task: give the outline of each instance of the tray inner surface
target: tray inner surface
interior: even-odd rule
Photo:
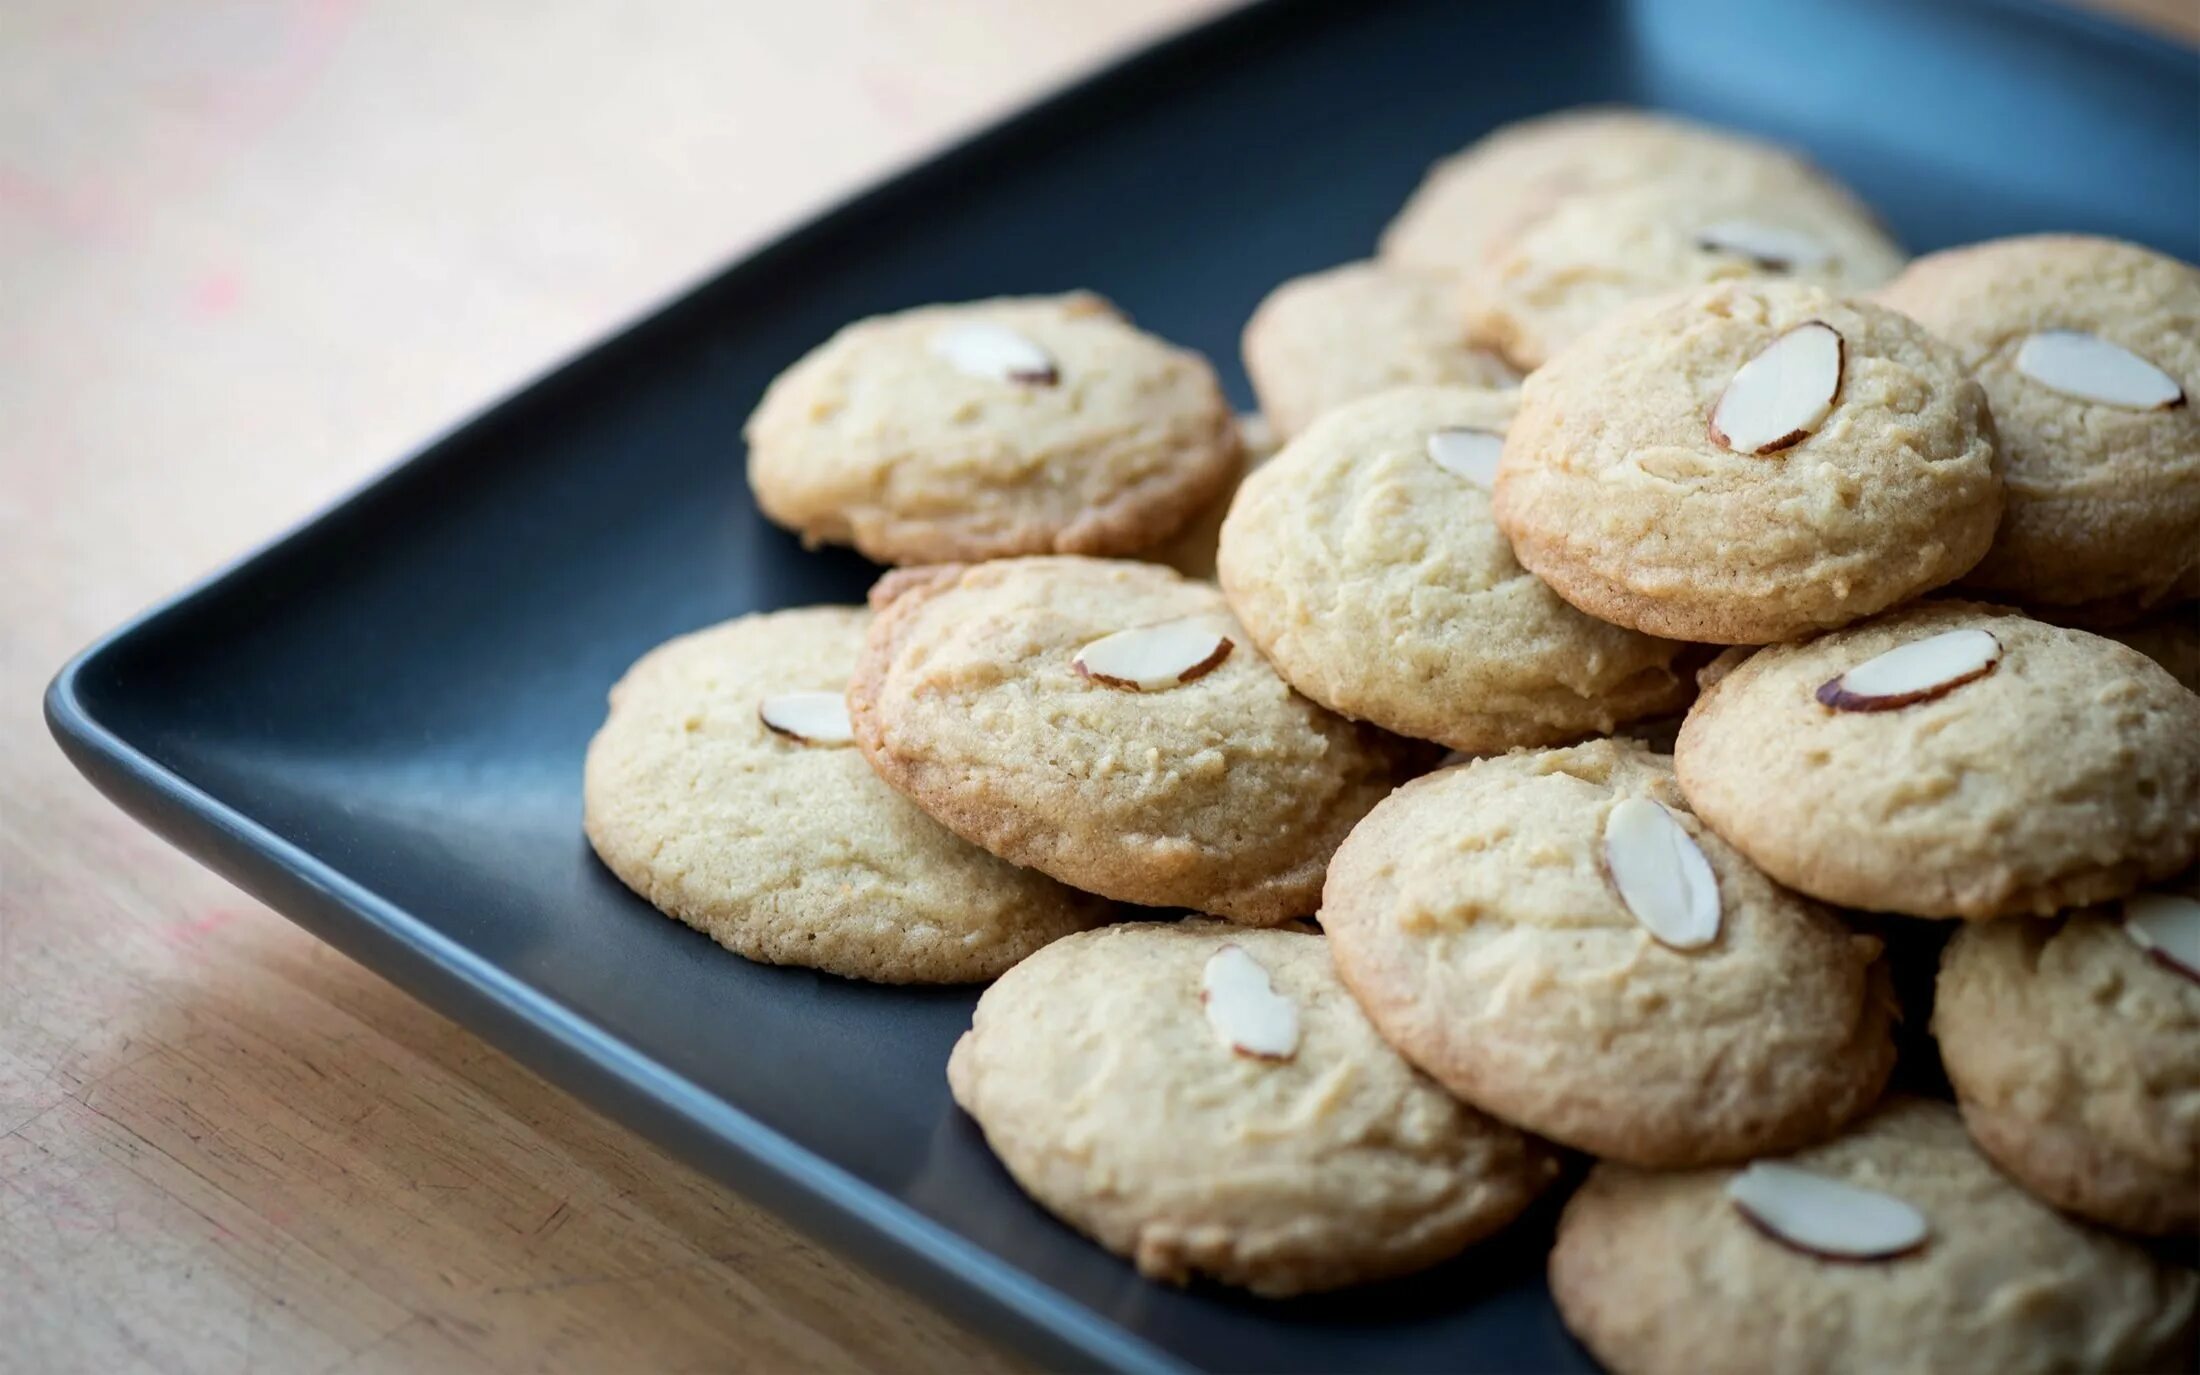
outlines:
[[[869,988],[744,963],[650,911],[595,864],[579,834],[579,763],[612,679],[662,637],[750,609],[861,597],[873,572],[851,555],[809,555],[754,514],[741,476],[740,424],[773,373],[849,318],[924,301],[1087,286],[1112,296],[1148,328],[1208,352],[1243,405],[1236,333],[1261,294],[1286,276],[1364,254],[1427,162],[1501,120],[1572,102],[1623,100],[1668,107],[1796,141],[1865,194],[1913,249],[2051,227],[2116,233],[2200,258],[2195,64],[2105,30],[2017,5],[1856,0],[1764,6],[1732,0],[1534,5],[1270,6],[1168,49],[922,172],[742,267],[479,424],[214,591],[152,621],[91,660],[79,680],[87,714],[167,768],[674,1072],[1154,1344],[1208,1368],[1584,1368],[1542,1293],[1540,1215],[1511,1239],[1419,1280],[1288,1307],[1148,1286],[1022,1199],[948,1100],[941,1069],[973,995]]]

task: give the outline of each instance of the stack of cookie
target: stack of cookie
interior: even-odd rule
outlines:
[[[869,605],[756,614],[661,646],[621,680],[586,765],[586,828],[603,861],[641,896],[745,956],[879,982],[993,982],[945,1070],[955,1096],[1026,1191],[1154,1279],[1219,1281],[1277,1298],[1424,1269],[1504,1226],[1593,1157],[1559,1222],[1550,1282],[1568,1326],[1611,1369],[2121,1370],[2189,1361],[2200,1282],[2188,1265],[2200,1208],[2200,430],[2200,271],[2130,244],[2065,236],[1986,243],[1909,262],[1852,194],[1787,151],[1658,116],[1588,110],[1506,128],[1438,166],[1384,235],[1378,257],[1283,284],[1245,330],[1260,419],[1234,417],[1210,367],[1086,294],[929,307],[850,325],[777,380],[748,424],[750,482],[773,520],[891,565]],[[1890,1091],[1904,1017],[1931,1027],[1954,1103]],[[1903,1005],[1904,968],[1937,959],[1937,1006]]]

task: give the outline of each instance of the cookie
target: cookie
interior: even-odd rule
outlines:
[[[1658,1168],[1693,1166],[1793,1148],[1829,1135],[1876,1100],[1893,1065],[1892,998],[1878,940],[1853,933],[1825,909],[1780,889],[1687,811],[1667,760],[1630,741],[1601,740],[1564,750],[1517,752],[1448,769],[1404,786],[1355,829],[1330,864],[1321,916],[1340,975],[1388,1042],[1466,1101],[1516,1126],[1597,1155]]]
[[[1101,297],[1076,294],[921,307],[848,325],[774,381],[747,425],[750,483],[763,513],[812,544],[850,544],[875,562],[914,563],[1044,553],[1124,554],[1159,544],[1212,502],[1235,476],[1237,461],[1235,419],[1206,361],[1133,328]]]
[[[1848,295],[1880,285],[1901,269],[1905,255],[1861,205],[1841,189],[1776,168],[1757,175],[1726,178],[1710,183],[1660,182],[1576,195],[1524,229],[1466,273],[1459,286],[1467,337],[1524,370],[1536,369],[1604,318],[1634,301],[1717,282],[1762,278],[1789,279]]]
[[[2008,505],[1995,544],[1964,584],[1995,599],[2125,618],[2148,607],[2200,597],[2200,411],[2190,400],[2200,388],[2200,270],[2163,254],[2109,239],[2045,234],[1979,244],[1922,257],[1876,296],[1951,343],[1988,393],[2000,438]]]
[[[1518,379],[1500,358],[1467,344],[1453,286],[1446,278],[1359,261],[1287,281],[1266,296],[1247,324],[1242,345],[1245,366],[1262,409],[1283,439],[1295,438],[1325,412],[1376,392],[1409,385],[1509,386]]]
[[[1314,911],[1328,857],[1346,833],[1418,759],[1406,742],[1337,717],[1294,693],[1253,648],[1216,588],[1152,564],[1053,557],[904,571],[882,581],[872,594],[879,611],[850,689],[856,739],[882,777],[959,835],[1013,862],[1119,901],[1200,910],[1250,924],[1272,924]]]
[[[1556,112],[1506,125],[1435,165],[1382,235],[1380,257],[1395,266],[1446,275],[1470,272],[1491,253],[1575,195],[1651,183],[1709,186],[1733,180],[1764,182],[1783,176],[1815,189],[1831,189],[1834,184],[1793,153],[1764,142],[1669,115],[1614,107],[1587,107]]]
[[[1648,715],[1679,710],[1693,694],[1681,645],[1599,622],[1566,604],[1515,561],[1490,512],[1490,473],[1517,404],[1515,392],[1411,387],[1357,401],[1324,417],[1242,487],[1224,527],[1219,571],[1231,605],[1255,643],[1292,685],[1325,707],[1393,731],[1477,754],[1569,741]]]
[[[2145,654],[2159,664],[2188,689],[2200,693],[2200,608],[2180,607],[2147,620],[2100,632]]]
[[[1786,640],[1866,616],[1960,577],[1986,552],[2002,507],[1991,423],[1980,386],[1965,374],[1953,350],[1898,313],[1790,282],[1724,283],[1621,312],[1527,380],[1497,478],[1495,512],[1521,563],[1571,603],[1601,619],[1669,638],[1733,644]]]
[[[1242,462],[1239,478],[1192,521],[1164,543],[1139,554],[1142,559],[1167,565],[1187,577],[1212,581],[1215,577],[1220,531],[1238,485],[1277,453],[1280,445],[1272,426],[1258,413],[1239,415],[1238,425]]]
[[[1395,1276],[1441,1261],[1509,1222],[1555,1178],[1557,1161],[1550,1149],[1454,1100],[1386,1047],[1337,980],[1320,935],[1193,921],[1128,924],[1067,939],[1029,959],[987,990],[948,1064],[949,1085],[1016,1181],[1050,1211],[1134,1264],[1145,1277],[1180,1284],[1202,1276],[1275,1298]]]
[[[2105,638],[1962,601],[1933,600],[1804,643],[1760,649],[1708,684],[1683,725],[1675,750],[1679,779],[1697,815],[1780,882],[1834,904],[1927,917],[1983,918],[2035,914],[2111,899],[2187,868],[2200,853],[2200,699],[2145,656]]]
[[[661,910],[747,958],[889,983],[967,982],[990,978],[1054,939],[1107,920],[1107,904],[998,859],[956,838],[875,777],[850,739],[841,698],[871,618],[859,608],[820,607],[747,616],[667,642],[637,662],[611,691],[609,715],[588,749],[584,785],[584,826],[597,855],[623,883]]]
[[[1979,1147],[2018,1183],[2057,1207],[2112,1226],[2157,1236],[2200,1231],[2200,968],[2187,972],[2153,955],[2125,925],[2123,903],[2047,921],[2015,920],[1967,926],[1946,947],[1938,980],[1933,1029],[1966,1122]],[[2200,923],[2200,884],[2189,878],[2175,891],[2151,902],[2186,901],[2188,924]]]
[[[2131,1242],[2067,1220],[2010,1183],[1972,1146],[1953,1108],[1927,1100],[1898,1098],[1842,1137],[1785,1160],[1732,1168],[1657,1174],[1614,1164],[1600,1164],[1566,1206],[1549,1264],[1550,1287],[1565,1324],[1613,1375],[1759,1375],[1760,1371],[1985,1373],[2008,1375],[2177,1369],[2190,1360],[2198,1283],[2192,1270],[2159,1260]],[[1851,1256],[1919,1234],[1923,1239],[1895,1255]]]

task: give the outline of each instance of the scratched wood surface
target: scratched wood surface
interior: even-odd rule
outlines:
[[[76,778],[41,729],[36,698],[60,660],[102,629],[292,523],[445,422],[817,205],[1141,37],[1214,8],[1217,0],[804,0],[799,4],[661,0],[647,6],[439,0],[15,0],[0,6],[0,1369],[12,1371],[1005,1370],[1014,1362],[594,1115],[141,832]],[[2124,0],[2149,23],[2200,33],[2197,0]]]

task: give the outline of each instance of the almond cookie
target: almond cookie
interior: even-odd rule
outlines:
[[[1565,742],[1685,705],[1694,689],[1676,660],[1687,647],[1600,622],[1569,606],[1519,565],[1490,514],[1489,483],[1517,402],[1516,392],[1411,387],[1367,398],[1330,413],[1243,486],[1224,527],[1220,567],[1225,594],[1254,641],[1292,685],[1326,707],[1392,731],[1475,753]]]
[[[2029,605],[2124,617],[2152,605],[2200,597],[2200,412],[2188,400],[2200,384],[2200,270],[2165,255],[2114,240],[2057,235],[2014,238],[1936,253],[1917,261],[1876,298],[1911,316],[1954,345],[1987,392],[1995,418],[2008,494],[2006,512],[1993,548],[1964,581],[1972,589]]]
[[[1135,904],[1196,909],[1251,924],[1272,924],[1314,911],[1327,859],[1345,834],[1418,758],[1414,746],[1326,712],[1292,691],[1251,645],[1216,588],[1151,564],[1055,557],[905,571],[882,580],[872,595],[878,616],[850,689],[856,739],[881,776],[965,839],[1077,887]]]
[[[2200,608],[2182,607],[2138,623],[2100,632],[2145,654],[2162,666],[2186,688],[2200,693]]]
[[[1265,414],[1285,441],[1303,432],[1319,416],[1343,404],[1393,387],[1428,384],[1502,388],[1517,380],[1511,369],[1492,353],[1468,345],[1459,317],[1455,288],[1444,278],[1360,261],[1284,282],[1266,297],[1245,327],[1242,347],[1246,369]]]
[[[1187,577],[1214,580],[1220,531],[1238,485],[1277,453],[1280,445],[1270,424],[1258,412],[1237,417],[1242,461],[1240,477],[1197,517],[1166,542],[1140,554],[1141,559],[1168,565]]]
[[[823,607],[747,616],[672,640],[639,660],[611,691],[609,716],[587,750],[583,823],[592,846],[618,879],[657,907],[747,958],[889,983],[967,982],[990,978],[1050,941],[1108,919],[1108,905],[960,841],[875,777],[851,740],[843,695],[871,617],[859,608]]]
[[[2200,852],[2200,699],[2142,654],[2104,638],[1960,600],[1923,603],[1805,643],[1761,649],[1709,684],[1685,721],[1675,749],[1680,782],[1695,810],[1717,831],[1782,883],[1838,905],[1926,917],[1983,918],[2037,914],[2114,898],[2185,869]]]
[[[1932,1028],[1965,1119],[1980,1148],[2021,1185],[2053,1205],[2112,1226],[2157,1236],[2200,1231],[2200,951],[2200,881],[2049,921],[2015,920],[1965,927],[1943,952]]]
[[[1758,1375],[1762,1372],[1868,1372],[1872,1375],[2044,1375],[2177,1369],[2189,1361],[2195,1326],[2196,1276],[2125,1240],[2067,1220],[2010,1183],[1974,1148],[1953,1108],[1927,1100],[1898,1098],[1842,1137],[1785,1159],[1732,1168],[1657,1174],[1614,1164],[1600,1164],[1565,1208],[1548,1271],[1552,1293],[1566,1325],[1613,1375]]]
[[[1732,181],[1764,183],[1783,177],[1822,193],[1834,185],[1799,156],[1768,143],[1673,116],[1614,107],[1589,107],[1562,111],[1506,125],[1435,165],[1382,235],[1380,257],[1394,266],[1448,275],[1468,272],[1521,231],[1575,195],[1651,183],[1710,186]]]
[[[1574,605],[1602,619],[1664,637],[1733,644],[1779,641],[1860,618],[1957,578],[1986,552],[2002,507],[1991,423],[1980,386],[1964,373],[1954,351],[1899,314],[1796,283],[1726,283],[1621,312],[1528,379],[1497,478],[1496,515],[1521,563]]]
[[[880,563],[912,563],[1051,552],[1125,554],[1160,543],[1215,499],[1236,474],[1235,419],[1209,365],[1199,356],[1138,331],[1097,295],[1073,294],[919,308],[850,324],[775,380],[747,424],[750,484],[764,513],[811,544],[848,544]]]
[[[1850,294],[1881,284],[1901,269],[1905,257],[1864,208],[1843,190],[1780,170],[1757,177],[1726,178],[1712,183],[1663,182],[1576,195],[1522,231],[1464,275],[1460,283],[1467,337],[1527,371],[1540,366],[1598,322],[1629,302],[1716,282],[1757,278],[1787,278]]]
[[[1569,749],[1511,754],[1461,765],[1408,784],[1374,810],[1339,849],[1329,871],[1321,917],[1340,974],[1387,1041],[1466,1101],[1522,1128],[1600,1156],[1658,1168],[1693,1166],[1793,1148],[1829,1135],[1876,1100],[1893,1065],[1892,996],[1878,940],[1852,932],[1828,911],[1777,887],[1687,811],[1667,760],[1630,741],[1600,740]]]
[[[1068,939],[1022,963],[986,992],[947,1066],[951,1090],[1019,1184],[1043,1205],[1154,1279],[1180,1284],[1204,1276],[1273,1298],[1361,1283],[1428,1267],[1506,1225],[1554,1179],[1557,1161],[1549,1148],[1459,1103],[1410,1067],[1380,1039],[1337,980],[1321,936],[1192,920],[1177,924],[1135,922]]]

